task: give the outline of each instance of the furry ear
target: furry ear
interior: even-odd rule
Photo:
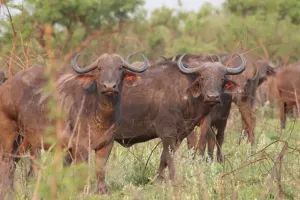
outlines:
[[[224,87],[224,92],[227,93],[241,93],[242,91],[242,90],[239,85],[235,82],[230,80],[225,80]]]
[[[141,78],[136,74],[132,72],[126,71],[126,73],[124,73],[124,82],[127,86],[128,85],[134,86]]]
[[[268,67],[267,72],[267,76],[275,76],[276,75],[276,71],[273,69],[269,69]]]
[[[201,87],[199,82],[197,81],[191,85],[188,89],[187,91],[195,98],[199,97],[201,94]]]
[[[93,88],[96,85],[97,88],[96,80],[95,82],[95,77],[90,75],[80,75],[77,77],[77,81],[79,84],[80,85],[85,89],[89,89],[92,85],[94,85]]]

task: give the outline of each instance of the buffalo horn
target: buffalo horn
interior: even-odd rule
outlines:
[[[80,55],[81,55],[80,53],[76,55],[72,60],[72,67],[74,71],[80,74],[83,74],[91,71],[97,68],[97,62],[98,60],[94,62],[90,65],[84,68],[79,68],[77,64],[77,61]]]
[[[148,63],[149,63],[146,57],[142,54],[141,55],[142,59],[143,57],[144,62],[143,66],[141,68],[133,67],[130,63],[129,65],[129,60],[132,56],[136,54],[135,52],[134,54],[132,54],[126,57],[126,58],[123,64],[123,67],[130,71],[138,73],[144,72],[148,67]]]
[[[198,71],[204,67],[200,66],[196,67],[190,67],[188,64],[184,63],[183,65],[182,60],[186,54],[184,54],[181,56],[180,57],[177,62],[177,65],[181,72],[182,71],[183,73],[190,74],[191,74],[197,71]]]
[[[245,70],[246,66],[246,59],[242,56],[240,54],[236,53],[242,61],[241,65],[239,67],[235,68],[230,68],[226,67],[226,74],[229,75],[236,75],[241,73]]]
[[[268,63],[268,66],[272,69],[278,69],[280,67],[280,63],[278,59],[276,62],[276,63],[275,67],[274,64],[271,62]]]

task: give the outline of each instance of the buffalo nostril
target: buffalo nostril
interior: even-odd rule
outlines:
[[[113,89],[116,89],[117,85],[113,85]]]

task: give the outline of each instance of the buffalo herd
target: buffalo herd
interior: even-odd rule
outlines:
[[[248,142],[253,145],[255,141],[254,127],[256,122],[254,107],[257,89],[268,79],[272,77],[280,112],[281,129],[285,128],[287,114],[294,106],[299,107],[300,98],[297,94],[300,81],[296,74],[300,73],[300,62],[279,69],[280,63],[274,64],[267,60],[258,60],[237,53],[233,54],[199,55],[189,54],[181,54],[159,61],[150,64],[147,58],[141,54],[143,61],[130,64],[129,60],[135,55],[133,53],[124,59],[118,54],[104,54],[87,67],[81,68],[77,64],[80,53],[74,57],[71,63],[74,72],[57,72],[55,79],[55,94],[44,89],[49,82],[44,75],[46,67],[39,65],[34,65],[27,69],[6,80],[7,74],[0,71],[0,116],[1,184],[12,189],[15,164],[26,150],[30,150],[31,158],[36,158],[40,149],[50,149],[53,143],[46,139],[49,135],[59,138],[61,147],[67,149],[67,153],[64,159],[64,164],[86,162],[90,151],[95,150],[95,164],[97,183],[97,192],[102,195],[108,192],[105,180],[105,166],[115,141],[125,147],[155,139],[160,137],[163,146],[157,173],[157,180],[163,180],[165,176],[165,169],[168,168],[168,177],[171,181],[175,176],[175,170],[173,155],[181,143],[183,139],[187,138],[188,148],[196,150],[203,158],[207,145],[209,158],[213,161],[215,145],[217,148],[217,162],[223,162],[222,147],[227,122],[230,112],[232,102],[236,105],[241,115],[242,127]],[[56,101],[56,107],[62,114],[61,134],[57,135],[56,131],[49,131],[47,127],[56,125],[56,119],[51,116],[51,109],[49,105],[52,101]],[[201,133],[199,139],[195,131],[195,126],[200,126]],[[31,167],[31,173],[35,169],[33,161]]]

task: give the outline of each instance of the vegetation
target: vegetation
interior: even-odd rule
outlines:
[[[0,1],[2,15],[6,13],[5,20],[0,21],[0,59],[1,67],[8,70],[11,76],[35,63],[45,64],[49,69],[49,79],[48,92],[53,92],[53,72],[61,67],[69,67],[70,60],[75,53],[82,52],[84,63],[88,63],[102,53],[118,53],[124,56],[134,52],[143,52],[154,61],[158,60],[160,55],[170,56],[179,53],[224,53],[237,51],[251,54],[255,57],[273,60],[279,59],[286,64],[299,59],[300,47],[300,2],[296,0],[227,0],[221,8],[215,8],[210,4],[206,4],[196,12],[177,10],[164,7],[155,10],[150,14],[143,6],[145,0],[36,0],[16,1]],[[108,164],[107,180],[111,191],[111,196],[97,196],[94,190],[95,180],[92,163],[93,155],[90,155],[89,163],[67,168],[61,168],[61,160],[57,160],[52,151],[42,151],[40,159],[36,163],[39,167],[37,174],[32,178],[25,178],[28,167],[28,157],[17,165],[15,199],[22,199],[158,199],[253,199],[257,198],[272,199],[300,199],[299,186],[300,179],[299,164],[300,126],[290,120],[289,126],[284,132],[280,132],[278,116],[275,120],[263,114],[268,108],[259,108],[257,113],[256,146],[252,147],[244,142],[238,146],[238,139],[241,133],[240,120],[236,110],[232,111],[231,118],[226,131],[226,137],[223,151],[226,155],[224,164],[205,162],[188,150],[184,141],[176,155],[176,181],[161,184],[154,181],[159,161],[160,145],[155,148],[159,140],[133,146],[128,149],[115,145]],[[56,113],[54,101],[50,106],[53,110],[53,116],[59,123],[59,113]],[[56,184],[54,196],[50,195],[53,191],[53,180]]]

